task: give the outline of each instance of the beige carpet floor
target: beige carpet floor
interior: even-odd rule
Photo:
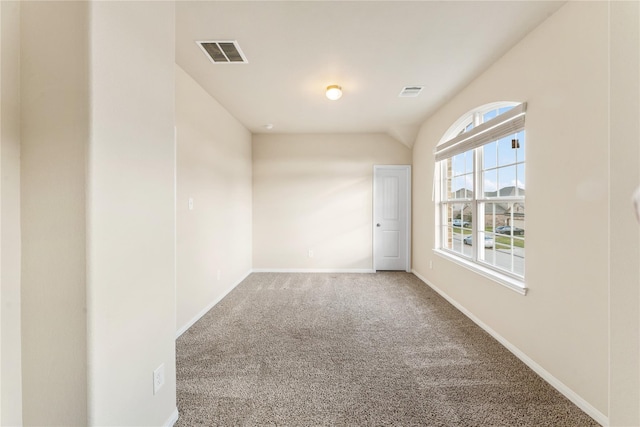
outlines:
[[[588,426],[599,425],[539,377],[502,346],[412,274],[395,271],[373,274],[295,274],[253,273],[177,340],[177,394],[180,417],[176,426],[382,426]]]

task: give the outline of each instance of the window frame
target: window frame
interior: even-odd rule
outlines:
[[[496,197],[486,197],[483,179],[484,168],[483,147],[519,132],[525,132],[524,119],[526,111],[526,103],[509,102],[499,102],[484,105],[469,112],[456,121],[445,134],[435,149],[434,185],[435,219],[436,236],[434,252],[456,263],[474,271],[523,295],[527,293],[524,267],[521,275],[514,271],[514,242],[516,238],[513,234],[509,235],[511,239],[510,260],[510,271],[500,267],[495,258],[490,262],[485,261],[485,244],[471,245],[471,256],[466,255],[463,229],[470,230],[473,241],[484,241],[485,235],[492,235],[495,247],[497,241],[495,230],[487,231],[485,227],[485,208],[492,203],[508,203],[511,207],[518,203],[525,205],[525,195],[501,196],[499,186],[496,182]],[[461,198],[446,199],[448,178],[453,179],[456,175],[449,175],[443,165],[452,165],[453,157],[464,153],[472,156],[472,168],[471,173],[472,188],[470,197],[466,186]],[[465,207],[460,208],[461,231],[460,250],[456,251],[452,242],[450,247],[446,244],[453,231],[453,213],[449,219],[451,206],[469,204],[472,219],[470,228],[465,227]],[[526,157],[520,162],[517,157],[512,165],[497,164],[492,168],[497,171],[502,167],[510,166],[526,168]],[[505,108],[509,109],[499,113],[485,121],[486,125],[482,126],[484,117],[491,112]],[[469,174],[466,159],[463,176]],[[510,214],[513,220],[514,214],[512,210]],[[442,154],[448,150],[451,154]],[[494,219],[493,227],[497,226]],[[484,141],[478,144],[477,140]]]

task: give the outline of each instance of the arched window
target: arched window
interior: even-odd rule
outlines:
[[[462,117],[451,126],[435,150],[436,170],[436,206],[437,248],[438,252],[456,261],[498,281],[524,294],[526,290],[524,283],[525,271],[525,193],[526,187],[525,164],[525,122],[526,104],[504,102],[489,104],[475,109]]]

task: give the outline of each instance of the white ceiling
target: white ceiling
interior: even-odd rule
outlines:
[[[412,145],[420,125],[426,118],[561,6],[563,1],[534,1],[192,1],[179,1],[176,6],[176,58],[179,65],[253,133],[351,133],[386,132],[408,146]],[[249,64],[212,64],[196,44],[198,40],[236,40],[248,59]],[[345,94],[339,101],[330,101],[324,97],[324,88],[331,84],[341,85]],[[398,98],[401,89],[408,85],[425,85],[424,89],[418,98]],[[273,124],[272,131],[265,128],[266,124]]]

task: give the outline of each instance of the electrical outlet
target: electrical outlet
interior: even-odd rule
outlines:
[[[220,280],[221,278],[221,270],[217,270],[217,280]]]
[[[194,208],[194,200],[193,198],[189,198],[188,201],[188,206],[189,210],[193,210]]]
[[[154,370],[153,375],[153,391],[154,395],[157,394],[157,393],[164,384],[165,380],[165,375],[164,364],[161,364],[159,367]]]
[[[308,251],[308,256],[309,258],[313,258],[314,257],[314,253],[310,248]]]
[[[429,269],[432,269],[433,267],[433,262],[431,261],[429,261]]]

